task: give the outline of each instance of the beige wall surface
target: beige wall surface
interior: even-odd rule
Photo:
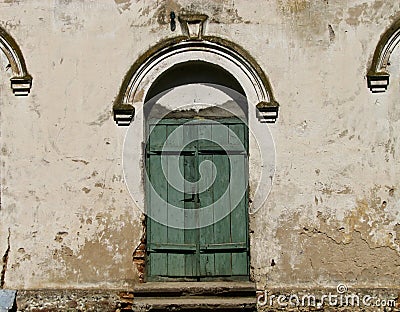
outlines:
[[[9,86],[11,75],[6,58],[1,54],[0,104],[1,122],[1,175],[0,264],[3,269],[4,287],[21,289],[44,288],[130,287],[139,281],[138,272],[132,260],[132,255],[142,236],[141,211],[135,205],[125,184],[122,160],[124,138],[127,128],[117,126],[113,120],[112,107],[126,73],[138,57],[161,40],[181,35],[179,23],[175,31],[170,31],[169,12],[208,14],[205,33],[238,43],[255,59],[268,76],[280,107],[279,118],[275,124],[264,125],[273,135],[276,151],[276,169],[270,193],[263,207],[250,216],[251,274],[259,286],[324,286],[342,282],[359,286],[399,286],[400,264],[400,46],[393,51],[389,68],[390,84],[386,93],[372,94],[367,87],[365,75],[380,37],[400,15],[400,2],[392,0],[325,0],[203,1],[65,0],[43,1],[0,0],[0,25],[18,42],[33,80],[32,89],[28,97],[15,97]],[[136,172],[138,179],[142,179],[142,172]]]

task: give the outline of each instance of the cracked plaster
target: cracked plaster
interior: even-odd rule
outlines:
[[[0,259],[3,268],[6,263],[5,286],[13,288],[130,287],[140,280],[132,260],[132,254],[142,236],[141,214],[127,192],[121,165],[121,156],[125,130],[116,127],[112,120],[111,109],[124,75],[140,54],[160,40],[178,35],[180,30],[171,33],[165,13],[171,10],[209,14],[210,18],[206,28],[206,34],[223,37],[241,44],[267,72],[281,106],[281,113],[277,124],[270,127],[276,144],[277,164],[272,191],[265,206],[251,217],[251,255],[252,277],[260,288],[266,285],[332,285],[339,281],[370,286],[383,285],[399,287],[400,237],[399,131],[399,47],[393,54],[391,89],[383,95],[369,94],[364,77],[380,35],[400,13],[400,4],[389,1],[333,1],[280,0],[264,2],[254,1],[168,1],[159,6],[156,2],[116,1],[105,5],[63,1],[64,11],[48,2],[35,1],[1,1],[3,26],[18,40],[35,81],[34,91],[28,98],[16,99],[9,95],[7,72],[0,81],[1,108],[2,194],[0,240],[1,256],[7,251],[7,228],[12,232],[7,262]]]

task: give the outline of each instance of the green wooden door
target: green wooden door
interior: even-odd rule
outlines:
[[[247,158],[247,127],[237,119],[226,119],[217,121],[167,119],[148,124],[149,138],[146,145],[146,163],[147,177],[146,181],[147,225],[147,280],[167,280],[248,279],[249,273],[248,223],[247,212],[248,197],[247,192],[248,171]]]

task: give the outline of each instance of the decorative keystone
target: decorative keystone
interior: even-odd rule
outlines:
[[[187,14],[185,15],[179,15],[178,19],[181,25],[183,35],[187,36],[188,38],[201,40],[205,30],[205,22],[208,18],[208,16],[204,14]]]
[[[256,106],[256,111],[257,119],[262,123],[275,123],[278,116],[279,108],[279,104],[276,102],[263,102],[265,101],[258,103]]]
[[[129,126],[132,120],[134,119],[135,109],[132,105],[128,104],[118,104],[120,105],[116,105],[113,107],[114,119],[118,126]]]

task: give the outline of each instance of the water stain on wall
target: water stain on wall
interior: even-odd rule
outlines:
[[[104,213],[93,218],[81,218],[81,232],[93,226],[96,230],[96,235],[92,237],[85,237],[84,243],[75,248],[73,243],[80,235],[80,233],[69,233],[65,231],[61,231],[57,233],[54,240],[61,245],[53,250],[53,258],[63,269],[51,273],[50,280],[55,283],[62,282],[66,277],[78,283],[80,279],[90,283],[103,282],[111,282],[116,281],[130,284],[138,280],[137,272],[132,261],[132,253],[135,246],[133,240],[141,230],[141,225],[127,222],[128,217],[122,216],[118,219],[112,218],[108,213]]]
[[[392,285],[396,281],[395,277],[400,275],[400,252],[394,250],[390,244],[377,245],[372,242],[369,237],[364,238],[365,230],[354,228],[347,232],[345,227],[341,226],[331,218],[324,217],[320,214],[318,223],[301,226],[300,215],[294,214],[290,220],[285,220],[286,225],[279,226],[276,235],[280,242],[282,253],[274,257],[276,264],[269,274],[279,276],[282,283],[295,281],[299,283],[318,282],[337,280],[362,284],[368,284],[372,280],[378,279]],[[357,209],[362,210],[366,207]]]

